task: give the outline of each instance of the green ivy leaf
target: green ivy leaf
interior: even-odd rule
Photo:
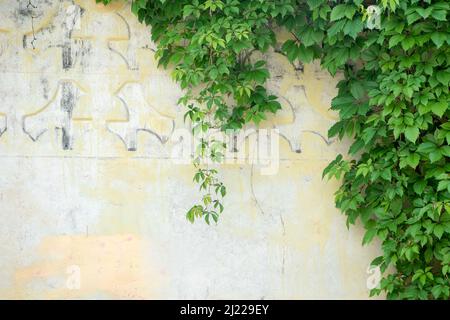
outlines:
[[[363,238],[362,243],[363,245],[367,245],[368,244],[372,241],[375,236],[377,232],[378,231],[374,228],[371,228],[367,230]]]
[[[415,143],[418,137],[420,132],[419,128],[415,127],[407,127],[405,130],[405,137],[410,141],[413,143]]]
[[[445,227],[439,224],[436,224],[433,231],[434,235],[439,239],[441,239],[441,238],[443,234],[445,229],[443,228]]]
[[[417,150],[419,152],[423,153],[428,154],[436,150],[437,148],[435,144],[431,142],[425,142],[421,144],[420,144]]]
[[[442,159],[442,153],[438,150],[436,151],[434,151],[429,154],[429,158],[431,162],[432,163],[436,162]]]
[[[440,71],[436,72],[436,79],[445,86],[448,86],[450,81],[450,72],[448,71]]]
[[[439,117],[442,117],[447,110],[448,107],[448,103],[445,101],[439,101],[430,104],[431,111]]]
[[[365,89],[361,82],[354,82],[351,84],[350,91],[352,95],[355,99],[360,99],[364,97],[365,93]]]
[[[437,31],[436,31],[431,34],[431,39],[435,45],[439,48],[445,43],[447,39],[447,35],[444,33]]]
[[[319,43],[321,42],[324,36],[324,35],[323,31],[319,30],[316,31],[311,28],[307,28],[305,32],[300,36],[302,43],[305,47],[308,47],[314,44]]]
[[[405,39],[405,36],[401,34],[397,34],[397,35],[392,36],[389,41],[389,48],[391,48],[395,46],[399,43]]]
[[[446,21],[447,10],[434,10],[431,15],[433,18],[439,21]]]
[[[419,195],[421,195],[423,192],[427,184],[426,180],[418,180],[413,186],[414,191]]]
[[[300,45],[298,49],[298,57],[302,62],[307,63],[311,62],[313,59],[314,55],[314,51],[312,48],[303,46],[304,45]]]
[[[334,21],[344,18],[342,17],[347,17],[348,19],[352,19],[357,9],[353,6],[344,4],[340,4],[333,8],[331,12],[331,16],[329,20]]]
[[[411,168],[415,169],[419,163],[420,159],[420,156],[416,153],[411,153],[410,155],[409,153],[407,160],[408,158],[408,164]]]
[[[409,36],[409,37],[404,38],[401,43],[403,49],[406,51],[412,48],[415,44],[415,39],[413,37]]]
[[[358,34],[363,30],[364,25],[362,20],[358,19],[354,20],[350,20],[346,22],[344,27],[343,30],[344,34],[346,34],[353,38],[354,39],[356,39]]]
[[[450,180],[443,180],[439,182],[438,186],[437,191],[441,191],[446,190],[450,187]]]

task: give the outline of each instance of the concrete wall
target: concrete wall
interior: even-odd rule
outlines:
[[[28,1],[0,0],[0,298],[160,298],[164,299],[249,298],[254,299],[367,298],[368,264],[379,253],[376,246],[363,248],[361,242],[363,231],[359,226],[346,230],[345,218],[334,208],[333,195],[338,183],[321,181],[321,171],[337,153],[346,151],[347,146],[326,139],[326,131],[337,117],[328,110],[337,80],[330,77],[315,64],[294,67],[282,56],[274,52],[267,54],[272,75],[268,88],[282,97],[283,109],[277,116],[267,120],[262,127],[277,127],[280,132],[279,171],[273,175],[262,175],[257,167],[248,163],[223,165],[221,173],[229,193],[224,202],[226,209],[217,226],[198,222],[192,225],[185,220],[185,213],[199,196],[197,186],[192,183],[193,167],[188,164],[176,164],[170,157],[180,142],[172,137],[174,132],[185,127],[182,108],[175,104],[181,92],[166,71],[157,69],[148,29],[140,25],[130,12],[129,5],[119,2],[108,7],[96,6],[94,0],[31,0],[32,6],[27,6]]]

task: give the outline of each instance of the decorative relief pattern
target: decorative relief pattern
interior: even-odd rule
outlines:
[[[270,92],[279,97],[282,108],[275,116],[271,116],[262,126],[267,127],[277,128],[280,136],[288,142],[292,152],[301,153],[302,151],[301,145],[302,133],[310,133],[318,136],[326,146],[332,143],[327,137],[327,128],[331,126],[334,120],[328,113],[323,111],[328,109],[331,102],[331,96],[328,102],[321,96],[322,91],[317,89],[321,87],[322,83],[330,79],[336,82],[325,72],[316,68],[316,64],[311,64],[306,66],[299,64],[293,64],[285,57],[276,50],[270,50],[262,56],[259,52],[251,58],[258,60],[263,59],[268,61],[267,65],[272,77],[267,83],[267,87]],[[326,92],[332,92],[331,89]]]
[[[119,18],[123,20],[127,27],[127,33],[128,35],[126,41],[114,39],[111,39],[108,44],[109,49],[117,54],[123,59],[127,66],[129,70],[139,70],[139,62],[137,56],[137,51],[140,49],[155,51],[154,44],[150,40],[150,33],[146,30],[142,30],[138,25],[134,24],[130,24],[125,18],[125,17],[118,13],[116,14]]]
[[[306,95],[306,91],[304,85],[293,85],[283,96],[279,95],[285,107],[288,106],[293,115],[293,123],[280,125],[278,127],[281,136],[287,140],[291,147],[292,151],[299,153],[301,152],[301,133],[307,132],[312,133],[318,136],[327,144],[331,143],[327,138],[326,128],[329,127],[322,124],[331,124],[331,121],[323,118],[309,103]]]
[[[83,94],[79,87],[73,83],[74,82],[62,80],[59,85],[57,93],[52,101],[47,105],[45,107],[34,113],[24,117],[23,126],[24,131],[33,141],[37,141],[43,134],[52,129],[61,130],[62,140],[62,149],[67,150],[72,149],[73,141],[73,121],[77,121],[73,117],[74,110],[80,98]]]
[[[108,129],[122,139],[129,151],[136,151],[137,147],[137,135],[138,131],[145,131],[156,136],[163,144],[167,142],[174,129],[175,124],[173,119],[162,115],[156,110],[148,104],[144,98],[141,84],[137,83],[127,83],[118,91],[117,96],[121,101],[127,112],[128,117],[127,121],[115,121],[113,120],[108,122]]]
[[[38,74],[41,79],[34,81],[31,90],[44,92],[44,99],[28,99],[27,110],[35,110],[41,107],[38,111],[18,113],[11,106],[11,99],[17,101],[20,91],[12,89],[0,78],[0,93],[7,96],[2,99],[10,102],[8,109],[0,109],[0,137],[10,127],[22,126],[22,131],[36,143],[47,131],[56,130],[60,135],[62,150],[73,149],[74,123],[81,121],[91,121],[93,126],[100,126],[116,138],[121,140],[129,152],[138,150],[138,132],[146,132],[155,136],[163,145],[169,142],[176,126],[184,126],[178,111],[176,116],[167,116],[160,113],[168,104],[176,104],[174,97],[180,94],[180,89],[166,79],[168,75],[157,69],[154,59],[154,45],[150,39],[149,30],[137,22],[123,3],[106,7],[96,4],[92,1],[68,0],[51,1],[35,0],[33,8],[26,8],[21,1],[5,0],[0,3],[1,14],[0,29],[0,72],[10,72],[11,63],[23,71],[21,81],[26,81]],[[279,128],[279,135],[288,141],[293,152],[301,152],[301,136],[304,131],[319,135],[326,145],[330,144],[326,137],[326,130],[335,120],[327,113],[329,102],[316,87],[324,85],[330,88],[336,83],[315,65],[307,66],[290,64],[287,59],[275,50],[265,54],[272,77],[268,84],[269,90],[280,97],[283,108],[278,114],[267,121],[263,126]],[[80,108],[90,111],[93,116],[89,119],[74,117],[74,111]],[[114,101],[120,101],[123,116],[108,116],[115,107]],[[31,16],[36,16],[35,23],[31,31]],[[31,42],[36,37],[36,49],[32,49]],[[88,139],[81,135],[75,139]],[[52,97],[48,91],[54,92]],[[81,99],[84,95],[89,98]]]
[[[32,40],[35,39],[35,49],[39,51],[44,51],[53,48],[60,48],[62,53],[63,69],[66,69],[73,59],[74,42],[72,39],[72,32],[81,28],[81,16],[83,11],[79,6],[73,5],[71,1],[64,0],[60,4],[58,11],[48,23],[41,26],[39,28],[24,35],[23,40],[23,48],[33,50]]]

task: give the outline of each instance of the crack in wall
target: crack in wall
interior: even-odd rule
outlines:
[[[31,43],[33,50],[36,49],[35,44],[37,40],[35,32],[34,21],[35,18],[37,18],[37,16],[34,16],[32,11],[33,9],[37,9],[37,6],[34,5],[31,0],[29,0],[26,9],[30,12],[32,31],[32,38],[33,36]]]

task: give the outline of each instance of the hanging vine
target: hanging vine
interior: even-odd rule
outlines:
[[[268,93],[264,86],[270,75],[263,61],[253,61],[249,58],[254,51],[264,52],[277,44],[275,28],[285,28],[293,37],[283,43],[282,50],[290,61],[308,63],[317,58],[332,75],[340,71],[345,77],[338,85],[339,92],[332,102],[331,108],[339,114],[339,121],[330,128],[329,137],[354,139],[347,156],[340,155],[324,170],[324,177],[341,179],[342,183],[336,194],[336,205],[347,217],[347,225],[354,224],[359,219],[366,230],[362,244],[370,243],[376,237],[382,242],[383,255],[371,262],[384,273],[380,288],[372,289],[371,295],[385,292],[390,299],[450,299],[450,123],[449,92],[450,70],[450,27],[447,20],[450,4],[442,0],[388,0],[374,1],[352,0],[192,0],[137,0],[132,2],[132,10],[141,22],[152,26],[152,38],[158,46],[157,57],[163,67],[174,66],[173,76],[186,92],[179,102],[186,107],[186,115],[194,125],[194,132],[206,132],[213,128],[240,129],[248,122],[258,123],[269,114],[281,109],[276,97]],[[223,207],[220,201],[225,194],[225,186],[216,179],[217,170],[202,169],[200,161],[196,161],[199,170],[195,178],[205,193],[202,203],[192,208],[187,215],[189,220],[212,217],[216,221]],[[223,147],[202,141],[197,160],[203,157],[217,158]],[[387,272],[388,266],[394,266],[394,271]],[[96,0],[107,4],[112,0]]]

